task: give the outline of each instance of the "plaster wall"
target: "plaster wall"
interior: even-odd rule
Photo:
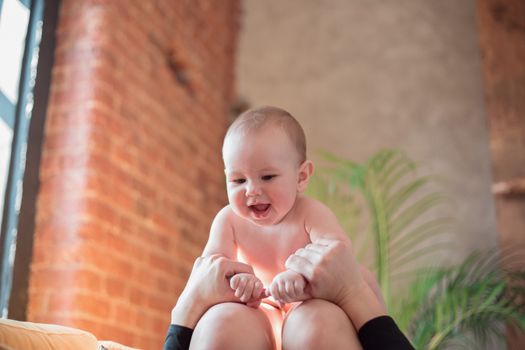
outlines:
[[[454,234],[454,243],[449,252],[456,261],[472,250],[497,245],[497,239],[493,197],[490,192],[491,174],[480,59],[474,0],[413,1],[347,0],[314,1],[300,0],[278,1],[244,0],[243,5],[243,18],[238,56],[238,93],[252,105],[269,104],[280,106],[290,111],[303,125],[308,138],[309,156],[316,160],[315,149],[324,149],[356,161],[363,161],[381,148],[398,147],[421,164],[421,172],[436,174],[445,179],[435,188],[451,196],[451,204],[441,210],[453,215],[458,221]]]

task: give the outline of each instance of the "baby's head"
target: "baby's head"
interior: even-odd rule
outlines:
[[[230,126],[226,134],[223,147],[230,135],[238,133],[253,135],[265,128],[283,131],[294,146],[299,163],[306,161],[306,140],[304,131],[298,121],[288,112],[277,107],[269,106],[263,106],[248,110],[240,114]],[[224,146],[223,153],[224,155]]]
[[[240,216],[260,225],[278,224],[292,209],[298,193],[304,190],[313,169],[312,162],[306,159],[306,144],[304,131],[295,118],[288,112],[276,107],[264,106],[246,111],[235,120],[226,133],[223,146],[223,157],[227,182],[228,197],[233,210]]]

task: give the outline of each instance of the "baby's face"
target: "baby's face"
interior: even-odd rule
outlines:
[[[236,214],[258,225],[273,225],[281,222],[294,205],[298,191],[299,157],[296,149],[284,131],[275,127],[268,126],[258,130],[244,134],[235,132],[227,137],[224,144],[223,151],[229,203]]]

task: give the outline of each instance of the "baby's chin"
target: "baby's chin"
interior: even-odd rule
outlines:
[[[274,222],[268,218],[263,219],[255,218],[251,216],[246,216],[245,219],[257,226],[271,226],[275,224],[275,222]]]
[[[262,227],[274,226],[282,222],[283,218],[276,218],[276,217],[272,215],[264,219],[255,219],[252,217],[246,217],[244,218],[255,225]]]

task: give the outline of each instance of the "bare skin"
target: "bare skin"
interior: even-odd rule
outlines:
[[[231,276],[244,273],[253,274],[251,266],[216,255],[211,255],[206,257],[201,257],[196,260],[191,274],[182,293],[172,311],[170,323],[195,329],[193,341],[190,346],[197,349],[208,348],[225,349],[223,348],[242,349],[251,340],[261,349],[268,349],[276,347],[269,319],[263,311],[241,304],[241,300],[234,295],[234,291],[230,286]],[[231,338],[228,329],[241,331],[242,336]],[[232,326],[224,331],[220,330],[223,322]],[[206,335],[215,334],[213,338]]]
[[[333,212],[321,203],[301,195],[314,168],[310,161],[299,162],[294,146],[282,130],[268,126],[249,134],[231,135],[226,139],[223,153],[227,183],[229,204],[219,212],[213,222],[208,243],[202,256],[218,254],[232,260],[239,260],[253,267],[253,273],[245,273],[230,281],[235,293],[246,305],[222,304],[209,309],[198,322],[192,342],[192,348],[242,348],[265,349],[280,348],[317,349],[322,348],[339,349],[360,349],[353,324],[340,307],[328,300],[309,300],[295,307],[288,303],[311,299],[305,278],[299,273],[284,266],[287,259],[298,250],[319,239],[328,238],[339,241],[348,241]],[[279,309],[267,305],[267,299],[258,307],[260,299],[270,294],[270,304],[283,306]],[[261,293],[261,286],[266,286],[265,293]]]
[[[305,344],[311,344],[312,348],[340,348],[352,344],[349,348],[359,348],[353,327],[348,328],[350,318],[358,329],[369,320],[386,314],[386,308],[367,283],[353,254],[351,244],[333,240],[321,239],[298,250],[287,259],[286,267],[304,276],[308,281],[308,291],[315,299],[303,303],[287,316],[283,331],[283,347],[287,349],[306,348]],[[222,348],[243,349],[249,344],[250,348],[271,349],[276,347],[275,340],[271,337],[281,329],[282,315],[279,310],[269,307],[251,308],[240,303],[229,285],[229,280],[232,275],[252,272],[251,266],[215,255],[198,258],[188,281],[172,312],[172,323],[192,328],[199,322],[195,331],[191,347],[196,349],[205,348]],[[321,327],[317,327],[321,318],[324,324],[339,333],[339,337],[326,340],[347,342],[343,345],[335,343],[320,343],[319,341],[327,338]],[[220,327],[232,323],[231,327]],[[241,334],[236,333],[240,328]]]
[[[212,255],[205,257],[199,257],[195,262],[190,276],[185,287],[172,311],[171,318],[171,324],[175,324],[193,329],[207,310],[218,303],[231,302],[240,302],[239,298],[235,296],[233,291],[229,285],[229,279],[236,274],[243,273],[253,273],[251,266],[238,262],[227,259],[218,255]]]
[[[352,321],[356,329],[360,329],[364,324],[375,317],[387,315],[386,307],[376,282],[372,278],[368,271],[364,271],[358,264],[354,256],[351,243],[327,239],[321,239],[297,251],[286,260],[286,267],[304,276],[308,281],[308,291],[313,297],[329,301],[338,305]]]

